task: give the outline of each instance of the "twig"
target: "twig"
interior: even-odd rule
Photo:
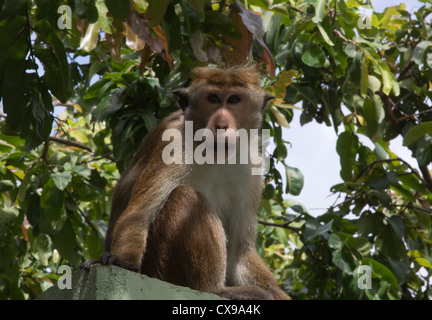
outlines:
[[[259,223],[266,226],[271,226],[285,228],[296,232],[297,233],[301,230],[300,228],[296,228],[296,227],[289,226],[290,223],[292,223],[292,222],[288,222],[280,224],[279,223],[265,222],[267,221],[258,220]]]
[[[356,182],[364,173],[366,171],[373,167],[378,163],[389,162],[398,161],[408,166],[408,167],[411,171],[411,173],[415,174],[427,187],[428,185],[423,177],[406,161],[400,158],[394,158],[390,159],[382,159],[376,160],[371,163],[362,169],[360,172],[352,182]],[[431,177],[431,181],[432,183],[432,179]]]
[[[56,137],[50,136],[49,136],[45,141],[44,148],[42,152],[41,158],[45,160],[48,149],[49,143],[51,141],[62,144],[79,148],[87,151],[94,154],[94,150],[90,147],[80,143],[67,139],[68,140]],[[111,161],[115,162],[115,159],[111,156],[112,152],[109,152],[105,154],[97,158],[95,158],[95,157],[91,160],[87,162],[101,160],[99,159],[105,158],[109,159]]]
[[[432,192],[432,177],[430,172],[427,166],[421,166],[419,163],[419,168],[422,173],[423,177],[423,179],[422,179],[425,183],[430,192]]]
[[[83,161],[82,164],[86,164],[91,162],[100,160],[104,158],[106,158],[114,162],[115,160],[115,159],[111,157],[111,153],[112,154],[114,153],[111,151],[109,152],[108,152],[98,157],[93,157],[93,159],[87,161]]]
[[[70,146],[76,147],[87,151],[91,153],[93,153],[94,152],[92,148],[80,143],[73,141],[60,138],[51,136],[49,136],[46,140],[47,142],[51,141],[59,143]]]
[[[66,192],[70,199],[76,207],[76,208],[79,213],[91,228],[98,235],[98,231],[91,220],[89,220],[88,216],[85,215],[83,211],[79,208],[78,204],[74,198],[73,194],[66,188],[65,187],[65,192]],[[42,159],[47,165],[48,170],[52,173],[54,173],[54,172],[46,156],[48,149],[49,144],[49,138],[56,138],[54,139],[64,140],[59,138],[51,137],[50,137],[46,139],[41,157]]]
[[[393,112],[393,107],[394,109],[395,104],[390,97],[385,94],[381,91],[380,90],[376,92],[379,94],[384,104],[384,109],[386,114],[390,119],[392,123],[395,127],[396,129],[400,130],[399,121],[399,120],[395,115]]]
[[[262,221],[263,220],[258,220],[259,223],[263,225],[268,226],[280,227],[288,229],[294,231],[301,239],[301,233],[300,235],[301,228],[291,227],[288,225],[292,222],[289,222],[281,224],[274,223]],[[311,250],[307,244],[307,243],[304,242],[304,247],[311,258],[318,263],[321,263],[321,260],[317,257],[315,255]]]
[[[405,77],[408,72],[412,67],[414,65],[414,61],[411,59],[409,63],[404,67],[399,74],[398,78],[396,79],[399,81],[404,80],[412,76],[410,73],[409,76]]]
[[[347,42],[351,43],[355,45],[358,44],[355,41],[348,39],[341,34],[338,30],[334,29],[333,28],[333,33],[338,37],[344,41]]]
[[[397,207],[403,207],[409,209],[417,210],[425,212],[431,215],[432,214],[432,210],[425,208],[415,206],[411,205],[403,204],[391,204],[388,206]]]
[[[75,103],[71,102],[69,102],[63,103],[57,100],[53,102],[53,106],[55,107],[60,106],[70,107],[74,107]]]

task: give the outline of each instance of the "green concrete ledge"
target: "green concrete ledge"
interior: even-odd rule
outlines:
[[[40,300],[222,300],[222,298],[216,295],[201,292],[184,287],[174,285],[114,266],[93,265],[89,271],[80,270],[72,275],[71,289],[60,289],[56,284],[41,294],[38,298]]]

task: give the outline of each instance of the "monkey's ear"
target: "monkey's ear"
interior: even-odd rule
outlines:
[[[265,91],[264,98],[262,109],[264,110],[266,106],[268,101],[273,99],[276,97],[272,95],[266,92]]]
[[[185,111],[185,110],[189,104],[188,93],[186,88],[185,88],[174,89],[173,93],[175,96],[182,110]]]

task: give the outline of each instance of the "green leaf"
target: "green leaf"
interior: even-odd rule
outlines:
[[[2,14],[6,16],[14,16],[20,10],[22,10],[27,1],[28,0],[4,0],[6,1],[2,2]]]
[[[389,95],[393,87],[392,80],[392,78],[390,72],[386,67],[387,67],[386,63],[380,61],[380,68],[382,77],[383,85],[383,93],[387,95]],[[385,66],[385,68],[382,67]]]
[[[76,243],[76,233],[69,219],[64,224],[62,229],[55,235],[51,236],[54,248],[58,250],[61,256],[73,264],[78,264],[82,258],[79,253],[79,249]]]
[[[148,2],[147,4],[146,0],[133,0],[133,3],[135,8],[140,14],[144,12],[147,8],[148,6]]]
[[[3,207],[5,208],[0,208],[0,219],[1,225],[11,222],[17,218],[19,214],[19,210],[15,207]]]
[[[113,18],[108,16],[108,9],[104,1],[100,0],[96,1],[96,6],[98,13],[98,21],[101,28],[105,32],[110,34],[114,33],[114,29],[112,24],[113,22]]]
[[[130,11],[130,4],[129,0],[105,0],[105,2],[106,6],[112,15],[117,18],[124,21],[125,20],[129,17]]]
[[[299,195],[303,187],[304,182],[304,178],[303,175],[299,169],[288,166],[286,166],[286,174],[287,180],[286,193],[288,193],[294,195]]]
[[[264,190],[263,193],[263,198],[268,200],[269,199],[273,198],[273,197],[275,193],[275,189],[273,185],[269,183],[269,184],[266,185]]]
[[[417,125],[416,125],[408,130],[404,136],[403,141],[403,146],[408,146],[415,142],[419,139],[425,135],[429,133],[432,133],[432,121],[427,121],[429,122],[424,122]]]
[[[360,237],[351,237],[347,239],[347,244],[350,248],[354,249],[359,252],[362,256],[365,256],[369,254],[370,252],[371,247],[370,243],[366,238]]]
[[[326,0],[317,0],[315,4],[315,15],[312,19],[313,22],[316,23],[322,22],[325,14],[325,8]]]
[[[389,95],[392,90],[397,97],[399,94],[399,85],[394,75],[389,68],[386,62],[382,60],[378,61],[378,66],[381,73],[382,78],[383,88],[382,90],[384,94]]]
[[[89,259],[98,259],[103,251],[103,247],[101,243],[101,241],[97,233],[92,230],[90,234],[88,235],[87,239],[87,243],[89,255]]]
[[[147,7],[146,15],[148,23],[148,28],[152,28],[159,25],[162,21],[165,15],[170,0],[148,0],[149,4],[148,9]]]
[[[333,221],[333,220],[324,225],[322,225],[318,222],[314,220],[313,221],[309,221],[305,224],[305,228],[303,236],[304,236],[305,240],[305,242],[310,242],[315,239],[315,238],[323,235],[327,233],[332,229]]]
[[[282,112],[280,112],[278,108],[274,106],[271,106],[270,110],[271,110],[277,121],[279,125],[286,128],[290,128],[288,121],[285,116]]]
[[[341,244],[342,242],[339,236],[338,235],[333,233],[334,234],[331,234],[328,240],[328,243],[331,248],[335,249],[339,249],[341,248]]]
[[[418,65],[420,65],[423,63],[423,59],[425,55],[425,54],[432,45],[432,42],[428,40],[424,40],[419,43],[416,46],[413,51],[413,58],[414,62]]]
[[[72,175],[70,171],[64,171],[62,172],[57,172],[51,175],[53,179],[54,183],[58,189],[63,190],[67,187],[72,178]]]
[[[389,154],[385,148],[378,143],[376,142],[374,143],[375,147],[375,151],[379,159],[389,159]]]
[[[352,180],[352,173],[354,162],[355,162],[356,148],[357,143],[356,138],[351,132],[346,131],[342,133],[338,137],[336,149],[340,157],[341,170],[340,173],[341,177],[346,181]]]
[[[311,67],[318,68],[323,67],[326,59],[324,51],[318,46],[314,44],[307,44],[309,45],[304,46],[303,51],[301,58],[302,62]]]
[[[75,166],[71,168],[72,171],[85,178],[89,178],[91,174],[91,172],[87,167],[83,166]]]
[[[321,23],[318,23],[317,25],[320,32],[325,42],[330,46],[334,46],[334,44],[329,37],[327,33],[322,26]]]
[[[389,223],[393,229],[397,237],[402,239],[404,235],[405,229],[405,224],[403,220],[400,216],[393,216],[388,220],[389,222]]]
[[[280,99],[284,99],[286,94],[286,88],[291,85],[293,77],[297,75],[298,71],[294,70],[295,69],[291,69],[289,70],[285,70],[280,73],[276,81],[270,88],[272,88],[273,92],[271,92],[275,97]]]
[[[163,29],[166,37],[168,48],[168,52],[171,53],[176,50],[180,50],[182,46],[181,25],[179,18],[175,11],[173,4],[169,5],[165,14],[165,19],[163,22]]]
[[[124,106],[124,104],[122,100],[122,96],[127,87],[123,86],[121,88],[114,90],[108,95],[104,96],[98,106],[94,111],[93,115],[96,119],[96,121],[100,122],[105,121],[109,121],[114,114]]]
[[[367,124],[365,128],[365,132],[368,137],[373,138],[376,133],[378,129],[378,115],[376,111],[374,101],[371,99],[367,98],[364,100],[363,109],[363,114]]]
[[[3,192],[7,191],[11,189],[15,188],[15,183],[13,181],[9,180],[1,180],[0,183],[0,193]]]
[[[64,223],[66,219],[66,214],[64,206],[64,192],[58,189],[54,183],[53,179],[49,179],[44,185],[41,197],[41,206],[44,212],[43,217],[52,229],[58,231],[62,228]]]
[[[153,110],[147,109],[141,114],[140,114],[143,119],[146,128],[149,132],[151,131],[156,127],[158,122],[152,111]]]
[[[95,49],[98,42],[98,40],[100,28],[99,22],[95,22],[97,23],[90,24],[87,28],[85,35],[81,38],[80,43],[80,47],[84,50],[89,52]]]
[[[368,78],[368,88],[373,92],[374,92],[378,91],[381,87],[381,81],[380,83],[379,79],[372,75],[369,75]]]
[[[395,276],[400,284],[405,283],[410,277],[411,273],[409,268],[404,262],[400,261],[387,257],[387,259],[389,262],[391,266],[392,271]]]
[[[188,0],[189,4],[197,11],[199,12],[203,11],[204,6],[205,2],[204,0]]]
[[[43,63],[45,72],[43,78],[48,87],[55,96],[62,102],[66,102],[69,97],[72,93],[69,76],[69,65],[66,54],[66,50],[62,42],[58,37],[56,32],[47,21],[41,20],[35,25],[35,29],[41,34],[42,41],[47,44],[45,46],[38,42],[34,49],[37,57]]]
[[[422,266],[425,267],[432,269],[432,265],[430,261],[428,259],[422,258],[415,258],[415,261]]]
[[[369,85],[369,79],[368,70],[369,60],[365,59],[361,67],[361,72],[360,87],[360,91],[362,95],[362,96],[366,95]]]
[[[392,287],[395,291],[398,287],[398,283],[396,278],[392,272],[392,271],[382,264],[375,260],[368,258],[364,258],[361,262],[362,265],[368,265],[372,267],[372,271],[375,276],[382,280],[388,282]]]
[[[340,249],[339,250],[335,250],[332,255],[333,255],[332,262],[341,270],[345,273],[351,275],[357,267],[358,265],[358,261],[354,259],[353,255],[349,249],[346,245],[342,245]]]
[[[351,58],[353,58],[355,57],[357,53],[357,49],[354,43],[349,42],[346,46],[344,50],[347,56]]]
[[[280,161],[284,161],[284,160],[287,156],[287,149],[284,143],[278,143],[274,151],[273,155]]]

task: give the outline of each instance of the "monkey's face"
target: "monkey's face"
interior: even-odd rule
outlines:
[[[192,70],[195,78],[189,88],[178,89],[174,91],[185,116],[185,121],[193,121],[194,137],[198,130],[204,130],[208,131],[203,135],[207,143],[213,143],[216,152],[222,148],[227,149],[239,148],[240,134],[249,134],[251,129],[259,129],[263,118],[263,110],[267,101],[273,97],[265,93],[259,86],[259,77],[254,68],[236,68],[227,71],[205,67]]]
[[[222,149],[228,150],[239,147],[239,138],[238,129],[244,129],[249,133],[250,129],[256,129],[260,128],[263,116],[263,103],[264,95],[261,90],[256,90],[243,86],[235,86],[231,87],[208,84],[201,84],[197,86],[191,86],[188,90],[189,103],[185,110],[185,121],[193,121],[194,134],[197,130],[204,129],[208,129],[212,134],[215,151]]]

